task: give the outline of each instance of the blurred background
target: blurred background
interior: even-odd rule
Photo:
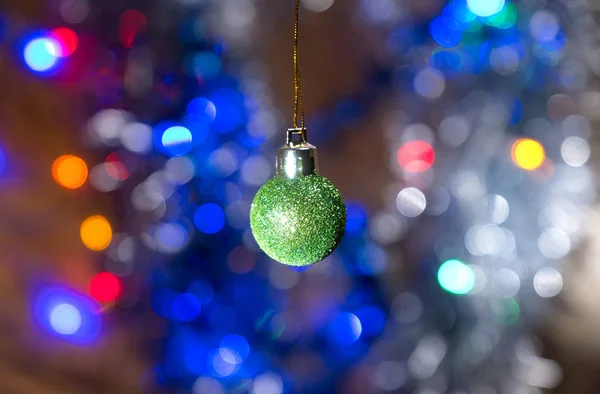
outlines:
[[[599,146],[593,130],[600,117],[600,29],[595,18],[600,5],[591,0],[401,0],[301,0],[300,62],[310,142],[319,148],[321,173],[338,186],[347,204],[348,223],[342,244],[329,258],[307,269],[290,268],[274,262],[258,249],[249,228],[249,206],[258,188],[274,174],[275,154],[291,124],[293,97],[293,0],[4,0],[0,2],[0,325],[0,390],[3,394],[152,393],[228,394],[343,393],[485,394],[598,393],[600,389],[600,308],[597,303],[600,208],[595,204],[598,164],[592,154]]]

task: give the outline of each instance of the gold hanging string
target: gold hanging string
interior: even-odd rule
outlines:
[[[305,126],[304,113],[300,75],[300,69],[298,63],[298,42],[299,18],[300,0],[296,0],[295,5],[294,32],[293,62],[294,70],[294,113],[293,122],[294,128],[298,128],[298,117],[300,114],[300,126],[303,130]]]

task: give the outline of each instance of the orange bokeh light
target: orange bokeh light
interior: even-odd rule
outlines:
[[[79,157],[72,155],[63,155],[55,160],[52,166],[52,176],[57,183],[65,188],[74,189],[81,187],[87,179],[88,175],[88,169],[86,163]]]
[[[80,233],[81,239],[85,246],[91,250],[98,251],[106,249],[109,245],[112,239],[112,229],[110,224],[107,219],[99,215],[95,215],[85,219],[80,228]]]

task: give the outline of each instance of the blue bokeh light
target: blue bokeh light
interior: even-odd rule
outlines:
[[[2,147],[0,145],[0,176],[6,169],[7,162],[6,160],[6,156],[4,151]]]
[[[464,57],[462,53],[456,50],[442,50],[433,53],[429,59],[428,66],[432,68],[435,68],[443,72],[445,76],[454,76],[462,71],[464,67]]]
[[[450,2],[447,6],[445,6],[442,12],[442,15],[452,18],[457,22],[457,26],[462,30],[466,30],[469,26],[477,17],[477,16],[470,11],[467,6],[465,2],[460,0],[455,0]]]
[[[40,73],[51,71],[59,62],[60,45],[57,41],[49,37],[36,37],[29,41],[25,46],[23,50],[23,57],[26,64],[29,69],[35,72]]]
[[[356,315],[348,312],[344,312],[337,315],[331,323],[329,327],[329,333],[332,340],[339,345],[349,345],[357,341],[362,332],[362,324]]]
[[[186,111],[189,116],[194,120],[202,122],[206,122],[206,124],[210,124],[215,119],[217,112],[216,106],[209,100],[203,97],[198,97],[191,100],[186,107]]]
[[[169,154],[173,156],[181,156],[190,152],[192,148],[192,133],[186,127],[180,126],[173,126],[166,129],[163,133],[161,139],[162,145]]]
[[[455,19],[445,16],[441,16],[432,20],[429,27],[429,30],[432,37],[440,46],[448,48],[456,46],[461,42],[462,37],[462,33],[459,28]]]
[[[192,294],[196,296],[200,303],[204,305],[208,304],[212,302],[214,297],[214,290],[212,286],[207,282],[203,280],[199,279],[191,283],[188,287],[187,291]]]
[[[539,44],[541,48],[551,53],[559,51],[563,48],[566,43],[566,33],[561,29],[553,40],[546,41]]]
[[[188,55],[184,61],[184,69],[187,75],[198,79],[204,81],[213,79],[221,73],[221,60],[219,56],[212,52],[199,52]]]
[[[152,295],[151,301],[151,305],[154,312],[160,316],[171,320],[174,319],[173,314],[173,307],[174,303],[178,296],[178,294],[172,290],[167,288],[162,288],[156,290]]]
[[[199,374],[207,370],[205,359],[206,361],[206,356],[207,350],[202,343],[198,342],[194,342],[185,344],[185,349],[183,352],[183,362],[186,369],[190,372],[194,374]]]
[[[197,297],[193,294],[189,293],[183,293],[175,297],[172,303],[172,312],[173,320],[183,322],[191,321],[198,317],[201,311],[201,304]]]
[[[98,339],[101,331],[101,318],[98,312],[98,305],[90,298],[63,287],[49,287],[41,290],[35,297],[33,308],[33,314],[36,321],[48,332],[60,338],[75,344],[88,344],[92,343]]]
[[[375,307],[371,306],[366,306],[357,311],[356,315],[362,325],[362,334],[373,337],[379,335],[384,329],[386,320],[383,311]]]
[[[376,275],[385,271],[388,263],[387,253],[380,246],[371,243],[365,245],[357,251],[357,258],[356,269],[361,273],[365,275]]]
[[[240,92],[229,89],[220,89],[211,96],[210,100],[216,108],[216,115],[214,119],[213,125],[214,130],[220,133],[228,133],[232,132],[237,128],[244,123],[244,97]]]
[[[523,115],[523,106],[521,100],[517,99],[515,99],[513,103],[513,105],[510,119],[509,123],[512,125],[519,123]]]
[[[197,332],[187,327],[179,326],[176,333],[173,338],[171,344],[170,355],[175,363],[182,365],[185,370],[192,374],[202,374],[208,370],[206,361],[209,351],[202,337],[199,336]]]
[[[348,234],[356,234],[361,233],[364,229],[366,225],[367,219],[367,215],[366,211],[364,207],[358,203],[351,202],[346,205],[347,217],[345,233]]]
[[[496,14],[502,11],[505,4],[505,0],[467,0],[467,6],[470,11],[474,14],[481,17],[488,17]]]
[[[234,334],[225,336],[220,342],[221,348],[233,349],[240,357],[243,362],[248,356],[250,351],[250,347],[248,343],[244,337]]]
[[[194,215],[194,224],[197,229],[206,234],[214,234],[220,231],[223,227],[225,223],[225,215],[222,208],[218,205],[213,203],[208,203],[200,206],[196,211]]]

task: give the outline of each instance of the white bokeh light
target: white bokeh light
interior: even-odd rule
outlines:
[[[301,3],[303,7],[310,11],[315,12],[322,12],[327,10],[333,5],[335,0],[301,0]]]
[[[425,210],[427,203],[425,195],[418,189],[413,187],[402,189],[399,193],[396,200],[396,204],[398,209],[401,214],[407,217],[416,217],[422,214]]]
[[[534,288],[537,294],[541,297],[546,298],[550,298],[555,296],[559,294],[563,287],[563,280],[562,276],[559,271],[550,267],[546,267],[539,270],[535,275],[533,280]]]

